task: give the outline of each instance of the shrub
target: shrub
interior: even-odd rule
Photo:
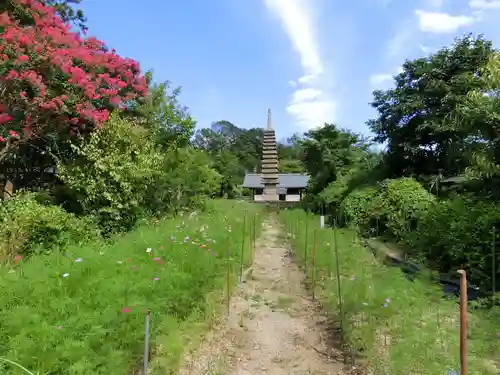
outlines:
[[[366,187],[354,191],[346,197],[346,199],[342,202],[341,209],[343,220],[343,222],[356,227],[362,231],[365,231],[375,227],[377,219],[383,216],[383,208],[380,202],[381,198],[381,191],[376,187]]]
[[[470,279],[473,283],[491,288],[492,263],[493,229],[494,225],[500,232],[500,208],[497,202],[485,201],[479,201],[475,199],[466,197],[457,197],[450,200],[440,202],[429,209],[425,215],[421,216],[415,231],[408,238],[408,242],[414,255],[424,257],[443,272],[453,271],[462,268],[468,271]],[[500,251],[497,251],[496,265],[500,265]],[[499,243],[500,237],[497,233],[495,242]]]
[[[163,173],[160,177],[157,186],[151,186],[148,195],[148,201],[147,205],[153,210],[162,211],[170,210],[174,211],[198,208],[202,207],[207,199],[219,192],[220,188],[221,175],[216,170],[212,168],[212,162],[209,156],[205,152],[194,149],[190,147],[186,147],[170,151],[165,157],[162,169]]]
[[[348,194],[349,183],[350,175],[339,176],[336,180],[327,185],[327,187],[320,193],[318,197],[325,206],[329,208],[329,211],[333,214],[338,216],[340,207],[341,207],[343,201]]]
[[[58,163],[60,178],[70,191],[65,193],[67,197],[73,197],[73,202],[66,202],[73,211],[97,217],[99,224],[106,233],[129,229],[144,215],[162,215],[168,212],[202,207],[206,199],[219,191],[221,175],[211,167],[211,160],[207,154],[189,147],[184,147],[179,149],[161,150],[155,142],[155,134],[143,127],[135,125],[133,120],[128,120],[113,112],[105,127],[92,133],[85,141],[72,146],[75,153],[75,158]],[[75,210],[75,203],[79,205]]]
[[[497,227],[500,233],[500,206],[495,202],[463,197],[437,202],[435,197],[414,180],[409,178],[382,181],[379,186],[357,190],[347,196],[342,205],[344,220],[364,232],[378,228],[380,234],[386,234],[406,245],[408,253],[414,258],[427,261],[428,265],[443,272],[450,272],[462,268],[468,271],[471,282],[488,288],[492,286],[493,259],[492,254],[493,226]],[[496,265],[500,265],[500,251],[497,251]],[[497,234],[496,242],[500,243],[500,235]]]
[[[376,187],[367,187],[355,190],[346,197],[341,206],[344,219],[347,223],[355,226],[364,231],[368,230],[377,231],[376,235],[385,233],[394,237],[398,240],[404,240],[416,226],[419,219],[435,202],[434,196],[428,192],[416,181],[410,178],[402,178],[391,180],[385,180]]]
[[[70,244],[81,243],[98,240],[100,236],[96,226],[88,219],[80,219],[58,207],[54,205],[45,205],[38,202],[36,194],[32,193],[26,193],[19,195],[12,199],[0,202],[0,216],[1,220],[0,231],[0,258],[4,260],[15,255],[25,256],[34,253],[49,253],[53,250],[62,248]]]
[[[381,188],[383,192],[383,203],[386,214],[386,225],[389,232],[398,240],[406,238],[411,231],[416,228],[418,221],[426,212],[430,208],[435,204],[435,197],[425,189],[422,185],[412,178],[399,178],[401,179],[388,180],[383,182]]]
[[[126,229],[130,229],[144,212],[143,206],[149,185],[154,187],[159,175],[167,172],[162,170],[163,162],[163,156],[155,150],[155,145],[149,137],[147,130],[121,118],[119,114],[113,113],[105,127],[91,134],[86,141],[72,146],[76,154],[75,158],[67,161],[58,163],[60,178],[72,191],[84,214],[95,215],[106,232]]]

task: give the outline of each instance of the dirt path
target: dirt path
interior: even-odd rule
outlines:
[[[272,375],[343,374],[342,363],[329,356],[337,354],[326,346],[326,319],[311,301],[302,285],[303,275],[289,256],[289,251],[280,235],[279,225],[275,222],[269,220],[264,226],[264,233],[256,247],[255,260],[247,278],[233,295],[230,316],[210,332],[197,352],[188,356],[180,372],[181,375],[247,375],[268,374]]]

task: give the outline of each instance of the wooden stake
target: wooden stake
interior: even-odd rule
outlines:
[[[230,240],[230,236],[228,236],[228,242],[227,247],[228,245],[227,252],[227,304],[228,316],[230,312],[230,307],[231,289],[230,282],[231,284],[231,280],[230,253],[231,244]]]
[[[253,258],[255,258],[256,242],[256,216],[258,215],[254,215],[253,220]]]
[[[252,229],[252,221],[249,221],[249,252],[250,264],[253,264],[253,249],[252,240],[253,236]]]
[[[317,238],[317,232],[315,229],[314,232],[313,237],[314,235],[313,244],[312,264],[312,300],[315,301],[315,272],[316,258]]]
[[[334,237],[334,244],[335,260],[336,274],[337,286],[338,300],[340,320],[340,335],[341,345],[344,346],[345,344],[344,326],[343,303],[341,283],[340,270],[339,254],[338,250],[337,233],[337,222],[335,218],[334,225],[334,229],[333,233]],[[344,359],[344,363],[347,364],[348,357],[345,354]]]
[[[304,256],[305,272],[307,276],[308,268],[307,259],[308,241],[308,222],[309,222],[308,218],[309,218],[307,214],[306,218],[305,227],[305,237],[304,252]]]
[[[149,363],[149,346],[150,324],[150,317],[151,311],[152,310],[148,309],[146,315],[145,324],[145,328],[144,349],[144,363],[143,361],[144,370],[143,368],[144,375],[148,375]]]
[[[458,271],[460,275],[460,363],[461,367],[460,372],[461,375],[467,375],[467,327],[468,323],[467,314],[467,306],[468,300],[467,289],[468,289],[466,273],[463,269]]]
[[[244,261],[245,241],[246,231],[247,213],[248,213],[246,209],[245,212],[243,223],[242,243],[241,249],[240,264],[240,268],[239,272],[240,282],[242,281],[243,269],[244,265]]]
[[[492,301],[494,306],[496,305],[496,301],[495,297],[496,291],[496,271],[497,273],[496,264],[496,227],[493,227],[492,249],[492,293],[493,297]]]

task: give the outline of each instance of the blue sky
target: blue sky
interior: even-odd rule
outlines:
[[[482,33],[494,42],[499,35],[500,0],[324,0],[145,0],[141,2],[129,0],[83,0],[82,7],[89,20],[89,33],[104,41],[121,55],[139,61],[143,70],[153,69],[155,81],[171,81],[173,85],[183,87],[181,102],[189,108],[199,127],[207,127],[215,120],[228,120],[241,127],[265,126],[268,108],[272,109],[274,126],[279,139],[319,126],[327,122],[367,134],[366,120],[376,115],[369,105],[373,89],[391,87],[392,79],[405,59],[423,56],[452,42],[454,38],[468,32]]]

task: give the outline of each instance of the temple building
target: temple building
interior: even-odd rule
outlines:
[[[279,173],[279,164],[275,132],[272,128],[271,111],[269,108],[268,113],[267,129],[264,133],[261,169],[261,173],[247,173],[244,178],[243,187],[253,190],[253,200],[257,202],[273,202],[277,201],[294,202],[300,202],[303,192],[307,187],[309,176],[305,174],[295,173]]]

